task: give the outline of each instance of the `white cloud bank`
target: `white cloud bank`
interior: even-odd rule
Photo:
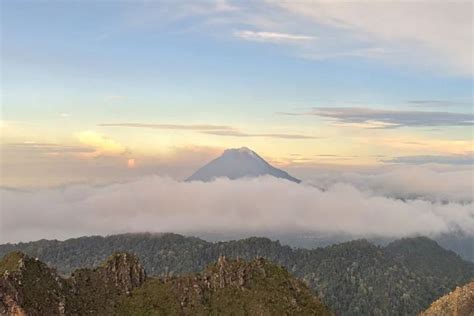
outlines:
[[[90,234],[103,234],[146,231],[161,232],[165,231],[181,233],[203,231],[236,233],[241,232],[256,233],[260,231],[344,233],[359,235],[396,237],[414,234],[435,234],[457,229],[474,235],[474,211],[472,201],[472,190],[462,193],[471,197],[470,202],[459,202],[455,192],[448,191],[444,202],[427,199],[421,196],[411,200],[394,199],[383,193],[398,188],[389,185],[393,180],[380,178],[376,181],[369,181],[369,187],[358,189],[355,184],[335,183],[322,190],[307,184],[295,184],[287,181],[271,178],[233,180],[219,179],[212,183],[192,182],[181,182],[167,178],[149,176],[132,182],[104,186],[76,185],[65,187],[25,191],[1,189],[1,205],[0,242],[9,242],[47,238],[65,238]],[[435,195],[444,187],[446,183],[436,182],[426,188],[426,196]],[[384,184],[377,192],[370,187],[378,182]],[[409,187],[417,187],[416,181],[403,182]],[[436,175],[426,181],[439,180]],[[468,183],[463,190],[469,189]]]
[[[361,191],[390,198],[403,199],[408,200],[419,199],[433,202],[471,204],[471,208],[474,198],[474,170],[471,165],[465,166],[448,166],[436,164],[429,164],[425,165],[401,165],[383,166],[381,170],[372,170],[368,173],[352,172],[326,172],[324,171],[312,174],[310,183],[319,188],[326,190],[339,183],[343,183],[354,187]]]

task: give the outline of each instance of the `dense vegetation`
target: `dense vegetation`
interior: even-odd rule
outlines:
[[[431,304],[430,308],[423,312],[420,316],[430,316],[447,315],[470,316],[474,315],[474,281],[461,287],[457,287],[454,291],[442,297]]]
[[[241,260],[230,261],[221,256],[217,263],[211,265],[201,273],[171,278],[164,280],[156,279],[146,282],[144,286],[136,290],[124,300],[118,309],[122,315],[148,315],[157,314],[157,308],[162,315],[176,315],[181,313],[189,315],[332,315],[329,311],[311,292],[304,283],[292,277],[284,268],[269,263],[261,257],[248,262]]]
[[[63,241],[41,241],[0,246],[0,255],[13,250],[19,250],[43,260],[48,264],[58,268],[60,272],[67,274],[79,267],[90,267],[98,264],[116,250],[129,252],[137,255],[150,275],[161,276],[170,276],[199,271],[222,255],[232,258],[242,258],[248,260],[261,256],[281,265],[306,282],[313,291],[333,310],[342,315],[414,315],[427,308],[431,302],[453,289],[458,285],[468,283],[474,276],[474,264],[464,261],[457,255],[440,247],[430,239],[421,237],[404,239],[393,242],[385,247],[377,246],[365,240],[358,240],[312,250],[291,248],[265,238],[251,238],[235,241],[212,243],[196,238],[186,237],[174,234],[125,234],[106,237],[85,237]]]
[[[281,315],[332,315],[329,311],[304,283],[294,278],[283,268],[270,263],[261,257],[249,262],[241,260],[230,261],[223,257],[202,272],[178,277],[148,278],[136,257],[125,253],[116,253],[100,266],[93,269],[83,268],[74,272],[69,278],[63,278],[57,275],[55,271],[39,261],[17,252],[13,252],[0,261],[0,268],[3,272],[0,278],[0,315],[192,315],[260,315],[264,316]]]
[[[12,252],[4,257],[0,262],[0,307],[0,315],[111,315],[116,314],[116,309],[122,297],[145,282],[146,276],[136,257],[128,254],[114,254],[102,265],[93,269],[80,269],[76,271],[67,279],[60,277],[55,270],[38,260],[27,256],[19,252]]]

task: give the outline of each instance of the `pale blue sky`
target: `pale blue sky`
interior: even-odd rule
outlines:
[[[204,15],[190,13],[162,22],[160,13],[176,10],[171,3],[103,1],[99,2],[27,1],[3,1],[2,7],[4,119],[37,119],[65,112],[100,119],[108,114],[97,110],[109,96],[123,96],[123,101],[132,106],[125,113],[135,119],[143,119],[159,114],[172,118],[179,114],[184,121],[191,119],[180,114],[198,115],[203,112],[211,113],[220,119],[236,114],[267,116],[279,111],[289,111],[316,106],[359,106],[392,108],[407,107],[406,100],[438,100],[463,103],[451,106],[448,110],[464,112],[472,107],[472,75],[452,73],[424,65],[422,59],[409,64],[402,61],[392,62],[383,59],[354,56],[331,57],[315,60],[300,57],[293,44],[247,41],[233,35],[236,29],[251,29],[246,23],[237,22],[214,26],[203,26],[205,20],[220,14],[210,12]],[[143,12],[148,6],[158,12],[153,20]],[[148,20],[138,24],[141,13]],[[205,2],[198,2],[205,9],[210,10]],[[338,33],[326,27],[327,32]]]

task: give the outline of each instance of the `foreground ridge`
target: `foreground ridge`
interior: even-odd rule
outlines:
[[[125,315],[146,315],[155,311],[153,306],[159,306],[159,311],[165,315],[181,314],[186,315],[316,315],[332,315],[327,307],[322,304],[319,299],[315,297],[304,283],[292,277],[284,268],[270,263],[261,257],[251,261],[237,260],[229,260],[221,256],[216,263],[210,265],[200,273],[183,276],[160,279],[153,279],[135,291],[123,301],[119,311]]]
[[[37,259],[32,258],[19,252],[13,252],[4,257],[0,264],[0,315],[66,315],[99,314],[110,314],[114,312],[117,300],[124,295],[129,295],[132,290],[143,285],[146,279],[146,274],[137,257],[126,253],[115,253],[99,267],[92,269],[80,269],[74,272],[70,278],[66,279],[59,276],[56,271]]]
[[[401,239],[383,247],[377,246],[365,240],[356,240],[318,249],[297,249],[282,245],[277,241],[256,237],[233,241],[212,243],[201,239],[174,234],[158,234],[142,233],[115,235],[104,237],[95,236],[77,238],[64,241],[51,241],[43,240],[27,243],[0,245],[0,255],[17,250],[39,258],[64,274],[71,274],[75,268],[96,266],[117,249],[136,254],[150,276],[170,278],[176,276],[203,271],[208,265],[216,262],[221,255],[231,258],[241,258],[245,260],[252,260],[256,257],[263,257],[271,262],[277,263],[305,282],[331,310],[338,314],[347,315],[416,315],[427,309],[433,301],[453,290],[458,286],[469,282],[474,279],[474,264],[463,260],[453,252],[444,249],[432,240],[422,237]]]
[[[470,316],[474,315],[474,280],[464,286],[458,287],[453,291],[437,300],[430,306],[427,310],[420,314],[420,316],[430,316],[447,315],[466,316]]]
[[[146,315],[150,314],[179,315],[237,314],[252,315],[332,315],[328,308],[320,302],[303,282],[292,277],[284,268],[270,263],[261,257],[251,261],[239,260],[229,260],[222,256],[214,263],[201,272],[178,277],[148,278],[137,257],[126,253],[115,253],[99,266],[92,269],[83,268],[74,271],[69,278],[63,278],[45,264],[20,252],[11,252],[0,261],[0,315]]]

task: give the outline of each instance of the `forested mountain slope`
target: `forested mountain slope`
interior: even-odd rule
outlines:
[[[435,301],[427,310],[420,314],[420,316],[436,316],[445,315],[466,316],[470,316],[474,315],[474,281],[460,287],[458,287],[454,290],[448,294]]]
[[[11,252],[0,261],[0,315],[22,315],[26,316],[45,315],[228,315],[260,315],[264,316],[283,315],[307,315],[328,316],[332,314],[310,290],[304,283],[290,275],[283,267],[272,264],[260,257],[249,262],[242,260],[228,260],[224,257],[220,257],[217,263],[209,265],[204,271],[177,277],[148,278],[137,257],[126,253],[116,253],[101,265],[92,269],[82,268],[74,271],[69,278],[60,277],[54,270],[38,260],[27,256],[19,252]]]
[[[239,258],[250,260],[260,256],[286,267],[291,273],[307,282],[310,287],[336,313],[344,315],[369,314],[376,315],[416,314],[427,308],[431,302],[453,289],[458,285],[465,284],[474,278],[474,264],[464,261],[457,255],[440,247],[433,241],[423,237],[398,240],[385,247],[379,247],[365,240],[358,240],[316,249],[294,249],[269,239],[256,237],[235,241],[212,243],[200,239],[173,234],[125,234],[105,237],[85,237],[61,241],[41,241],[0,246],[0,255],[14,250],[18,250],[39,258],[65,274],[80,267],[97,265],[115,251],[126,251],[137,255],[148,273],[155,276],[174,275],[199,271],[222,255],[231,258]]]

